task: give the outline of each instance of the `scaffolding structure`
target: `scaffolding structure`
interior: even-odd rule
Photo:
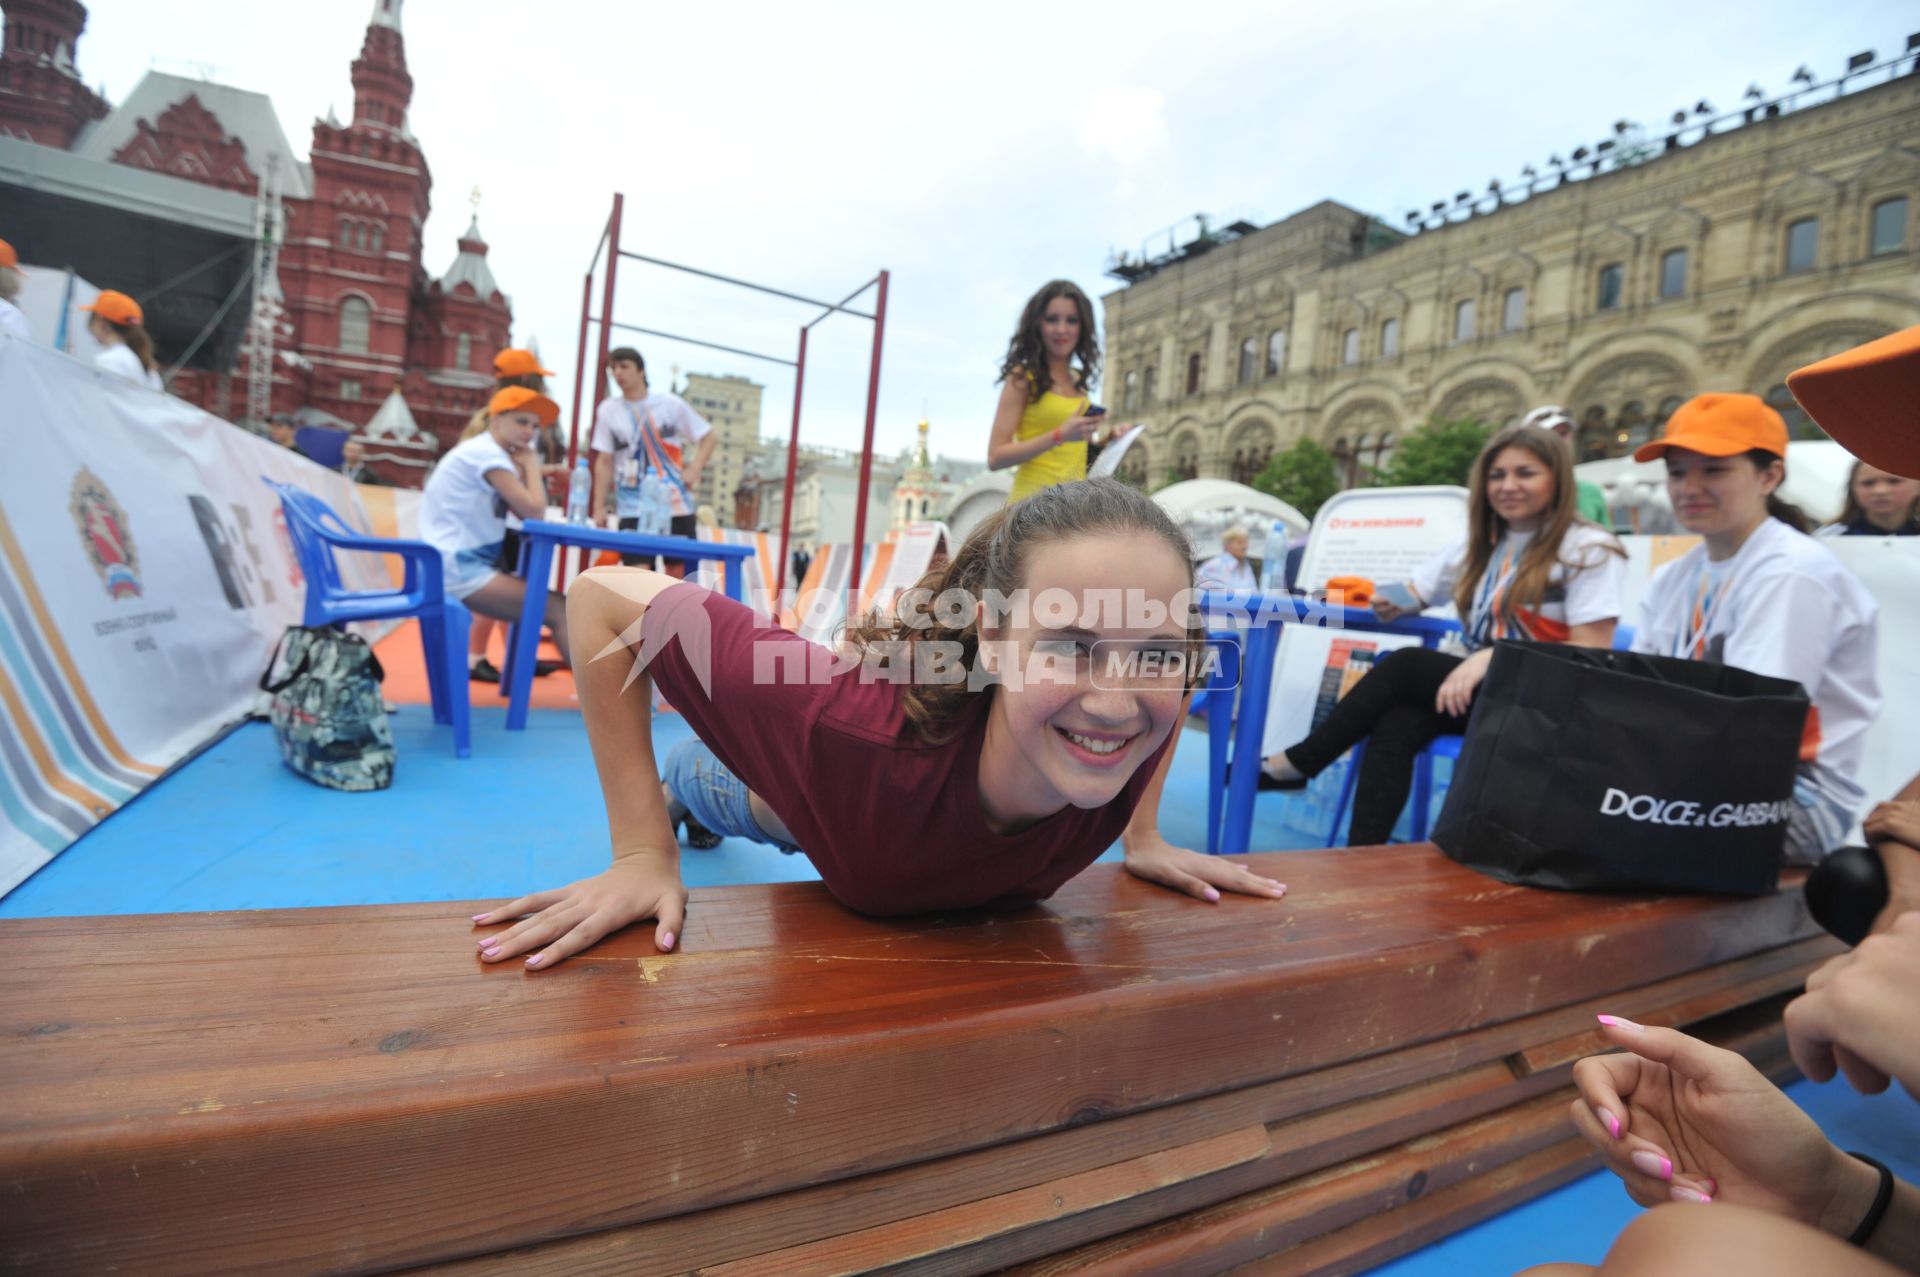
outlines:
[[[822,301],[785,290],[637,253],[621,246],[624,194],[615,192],[609,217],[585,276],[567,462],[571,471],[581,451],[581,411],[587,385],[589,337],[597,325],[598,339],[591,383],[597,390],[605,385],[613,329],[650,336],[790,367],[794,370],[793,412],[788,445],[775,591],[785,590],[790,559],[790,539],[809,334],[814,327],[837,313],[872,322],[873,330],[848,601],[849,612],[855,606],[861,575],[890,272],[883,269],[837,302]],[[618,264],[624,259],[820,308],[820,313],[799,326],[796,356],[790,359],[613,319]],[[872,312],[854,309],[851,305],[870,290],[877,290]],[[598,316],[592,313],[596,274],[605,259]]]

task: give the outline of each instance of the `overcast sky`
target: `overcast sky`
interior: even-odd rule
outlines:
[[[516,341],[537,341],[570,399],[582,279],[615,189],[627,194],[625,243],[633,250],[832,299],[887,267],[893,276],[877,439],[885,452],[906,446],[924,409],[938,453],[984,455],[999,361],[1024,298],[1050,277],[1071,277],[1099,299],[1107,257],[1196,212],[1266,223],[1329,197],[1401,224],[1403,213],[1608,135],[1616,118],[1656,124],[1701,98],[1733,108],[1750,82],[1778,92],[1803,62],[1825,81],[1859,50],[1894,55],[1920,22],[1911,0],[1759,0],[1683,5],[1635,0],[1599,6],[1519,0],[1294,4],[909,4],[408,0],[403,23],[415,89],[410,121],[435,178],[425,266],[436,276],[449,266],[477,184],[494,273],[514,301]],[[269,92],[297,153],[305,156],[316,115],[351,112],[350,72],[372,4],[340,0],[298,11],[237,0],[95,0],[77,57],[82,75],[119,101],[149,66]],[[790,357],[805,308],[626,263],[615,310],[620,320]],[[815,330],[802,437],[858,447],[871,326],[839,317]],[[761,432],[785,434],[793,401],[790,369],[645,338],[640,345],[659,384],[669,368],[749,375],[767,386]]]

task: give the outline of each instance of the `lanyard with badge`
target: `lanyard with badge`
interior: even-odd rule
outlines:
[[[1473,611],[1471,644],[1475,649],[1485,646],[1491,639],[1505,638],[1504,620],[1496,627],[1495,616],[1502,606],[1516,568],[1521,546],[1513,537],[1502,537],[1508,549],[1497,568],[1491,567],[1483,575]]]
[[[621,464],[616,478],[617,486],[630,490],[637,489],[641,484],[643,474],[649,470],[656,470],[678,490],[683,499],[691,506],[691,496],[676,467],[667,456],[664,443],[654,427],[650,409],[644,422],[631,403],[622,402],[635,426],[634,454]]]
[[[1733,581],[1731,565],[1721,581],[1716,582],[1710,564],[1703,564],[1688,622],[1681,630],[1673,655],[1680,659],[1704,659],[1707,649],[1707,639],[1726,597],[1730,594]]]

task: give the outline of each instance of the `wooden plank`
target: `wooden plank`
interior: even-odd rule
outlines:
[[[1209,908],[1098,865],[1045,906],[1011,915],[879,920],[849,915],[812,884],[696,891],[681,955],[656,956],[643,930],[612,937],[587,958],[537,977],[475,962],[463,905],[0,922],[0,955],[14,975],[0,992],[0,1183],[18,1214],[0,1237],[0,1260],[55,1256],[72,1271],[126,1268],[153,1273],[370,1272],[590,1233],[916,1163],[1403,1051],[1780,948],[1813,934],[1796,892],[1750,900],[1565,895],[1504,887],[1418,846],[1255,857],[1294,885],[1286,902],[1232,898]],[[1351,1079],[1377,1088],[1392,1068]]]
[[[433,1267],[443,1277],[612,1277],[657,1277],[867,1229],[900,1218],[927,1220],[977,1199],[984,1192],[1069,1177],[1110,1161],[1213,1136],[1238,1124],[1264,1122],[1276,1150],[1257,1165],[1243,1164],[1232,1173],[1139,1196],[1085,1213],[1059,1212],[1028,1230],[1000,1229],[962,1253],[934,1248],[893,1259],[921,1265],[901,1271],[980,1272],[1079,1245],[1205,1206],[1477,1117],[1567,1083],[1571,1065],[1515,1078],[1496,1040],[1480,1042],[1481,1063],[1438,1077],[1431,1076],[1440,1057],[1430,1048],[1412,1048],[1406,1070],[1429,1080],[1327,1109],[1309,1096],[1344,1093],[1351,1085],[1330,1077],[1363,1066],[1350,1066],[955,1157],[747,1203]],[[1756,1017],[1723,1016],[1709,1037],[1735,1050],[1779,1041],[1778,1003],[1768,1001]],[[1663,1017],[1663,1003],[1696,991],[1704,972],[1633,993],[1627,1013],[1648,1021]],[[1763,1000],[1780,981],[1777,973],[1749,959],[1728,966],[1749,978],[1733,986]],[[1481,1033],[1551,1032],[1561,1012]]]

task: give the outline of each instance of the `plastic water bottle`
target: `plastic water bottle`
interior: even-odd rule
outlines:
[[[567,504],[567,520],[570,524],[583,525],[589,522],[592,482],[592,476],[587,457],[580,455],[569,481]]]
[[[1267,592],[1285,592],[1286,563],[1290,536],[1287,525],[1281,520],[1275,519],[1270,526],[1263,551],[1262,589]]]
[[[666,480],[655,471],[649,470],[642,478],[639,488],[639,505],[636,530],[644,534],[659,536],[668,535],[671,525],[670,489]]]

